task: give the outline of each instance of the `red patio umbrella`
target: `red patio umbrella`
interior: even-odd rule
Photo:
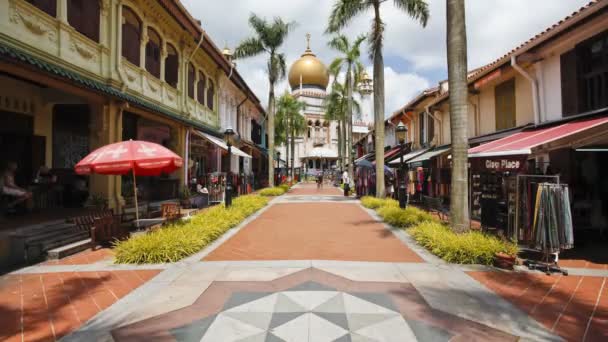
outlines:
[[[158,144],[144,141],[136,141],[130,140],[104,146],[92,152],[78,163],[75,167],[75,173],[82,175],[86,175],[94,173],[108,175],[125,175],[132,171],[136,213],[136,220],[139,220],[137,196],[136,175],[143,176],[156,176],[170,173],[181,167],[183,163],[182,158],[168,149]]]

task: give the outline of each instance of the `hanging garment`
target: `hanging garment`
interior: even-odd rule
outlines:
[[[537,192],[532,233],[533,236],[532,247],[547,253],[554,253],[566,249],[573,248],[574,243],[572,217],[570,209],[569,192],[567,185],[544,183],[539,185]]]

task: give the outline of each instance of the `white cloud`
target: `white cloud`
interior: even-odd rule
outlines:
[[[387,116],[389,116],[396,110],[408,102],[421,91],[430,87],[429,81],[417,74],[403,73],[397,73],[390,67],[384,67],[385,79],[385,107]]]
[[[392,6],[391,0],[382,5],[383,18],[386,24],[386,32],[384,53],[386,57],[386,113],[390,114],[411,99],[422,87],[434,85],[438,77],[446,76],[445,17],[445,0],[430,0],[431,19],[425,29]],[[312,47],[317,56],[328,65],[337,54],[326,46],[327,37],[324,33],[328,17],[334,0],[225,0],[219,1],[181,0],[193,16],[201,20],[204,28],[218,46],[236,46],[238,42],[252,34],[247,21],[249,14],[253,12],[268,19],[278,16],[290,21],[296,21],[298,25],[286,41],[283,49],[289,65],[298,58],[305,48],[305,33],[312,33]],[[467,0],[468,60],[471,68],[489,63],[585,4],[589,0],[570,0],[566,1],[552,0]],[[265,56],[238,61],[238,69],[266,107],[267,102],[268,86],[265,70]],[[360,16],[343,32],[352,37],[369,30],[372,12]],[[406,61],[405,65],[390,65],[391,56]],[[276,93],[281,94],[287,87],[285,81],[276,88]],[[365,55],[363,59],[366,65],[370,64]]]

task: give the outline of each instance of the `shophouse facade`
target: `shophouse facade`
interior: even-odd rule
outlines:
[[[178,1],[80,0],[8,0],[0,3],[0,110],[1,160],[19,163],[18,182],[26,188],[41,165],[52,168],[64,186],[69,187],[79,179],[73,172],[73,166],[88,153],[101,146],[129,139],[149,140],[164,145],[184,158],[184,168],[170,175],[141,180],[140,195],[151,201],[176,198],[192,179],[191,138],[203,134],[216,139],[206,139],[198,148],[199,157],[204,157],[206,165],[199,165],[207,173],[221,171],[221,159],[227,152],[215,143],[222,140],[223,124],[236,108],[225,105],[225,89],[229,88],[235,98],[247,98],[249,111],[263,123],[264,111],[255,95],[202,28],[201,23],[193,18]],[[110,208],[119,209],[131,195],[127,178],[91,175],[84,180],[88,193],[106,199]],[[243,126],[240,135],[248,137],[247,126]],[[238,173],[239,162],[235,161],[233,171]],[[77,207],[83,203],[63,203]]]
[[[470,180],[471,187],[470,198],[473,218],[481,220],[482,226],[500,230],[513,238],[522,239],[523,229],[521,216],[522,186],[534,179],[533,183],[545,181],[566,183],[570,187],[575,235],[579,241],[591,241],[607,231],[608,184],[598,175],[606,173],[605,153],[608,143],[608,0],[592,2],[488,65],[471,71],[468,76],[469,92],[468,105]],[[405,108],[396,115],[408,118],[413,115],[420,133],[415,139],[425,143],[430,150],[407,161],[410,171],[429,165],[429,172],[420,177],[422,194],[429,196],[449,198],[442,179],[449,179],[451,134],[450,129],[449,92],[446,82],[440,82],[437,94],[420,108]],[[424,124],[423,117],[432,119],[432,124]],[[441,177],[441,169],[447,169],[445,177]]]

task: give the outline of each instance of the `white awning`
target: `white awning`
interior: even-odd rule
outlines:
[[[424,149],[420,149],[415,151],[413,151],[403,156],[403,163],[407,162],[411,159],[421,155],[429,150],[428,148]],[[401,159],[402,158],[398,157],[394,160],[389,162],[388,164],[392,166],[397,166],[401,163]]]
[[[438,147],[420,155],[412,160],[408,161],[408,163],[415,163],[424,161],[429,160],[442,154],[447,153],[452,150],[451,149],[451,145],[446,146]]]
[[[338,158],[338,156],[337,151],[332,150],[328,148],[318,147],[311,149],[311,151],[303,158]]]
[[[194,131],[196,134],[211,142],[217,146],[227,151],[228,147],[224,141],[219,138],[216,137],[206,133],[199,131]],[[242,157],[248,158],[252,158],[250,155],[244,152],[238,148],[234,146],[231,147],[231,152],[236,155]]]

